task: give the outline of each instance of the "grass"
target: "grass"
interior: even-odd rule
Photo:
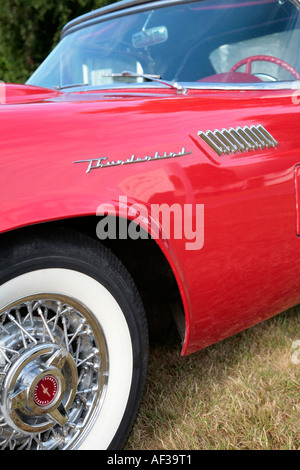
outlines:
[[[292,342],[300,339],[300,307],[290,310],[270,320],[186,358],[180,357],[180,342],[176,332],[172,332],[165,342],[152,342],[150,352],[149,376],[145,395],[135,427],[126,449],[131,450],[219,450],[224,449],[231,450],[300,450],[300,391],[299,386],[300,366],[292,362]]]

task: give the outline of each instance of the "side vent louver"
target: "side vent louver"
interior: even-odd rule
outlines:
[[[273,147],[273,148],[277,147],[278,143],[273,137],[261,124],[257,126],[243,127],[234,128],[211,131],[204,132],[202,131],[198,132],[198,136],[202,139],[220,156],[225,154],[243,152]]]

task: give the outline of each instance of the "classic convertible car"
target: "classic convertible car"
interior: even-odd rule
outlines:
[[[300,302],[298,251],[300,242],[300,134],[299,130],[300,102],[300,2],[290,0],[158,0],[123,0],[81,17],[65,25],[58,45],[25,85],[1,85],[0,235],[1,243],[0,274],[0,448],[5,449],[122,449],[133,425],[145,385],[148,350],[148,330],[154,327],[168,331],[171,312],[182,336],[182,355],[188,355],[251,326]]]

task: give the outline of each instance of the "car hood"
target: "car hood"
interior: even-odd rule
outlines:
[[[0,88],[0,105],[10,105],[48,102],[70,102],[87,101],[116,100],[133,99],[135,98],[140,99],[144,97],[155,96],[169,95],[173,96],[178,94],[176,90],[160,88],[155,86],[150,86],[146,88],[139,89],[132,87],[113,88],[109,89],[82,91],[68,91],[63,91],[39,87],[30,85],[14,84],[3,84]]]
[[[39,102],[60,96],[62,93],[56,90],[48,89],[34,86],[18,84],[0,84],[0,101],[1,105],[8,104],[20,104],[34,102]]]

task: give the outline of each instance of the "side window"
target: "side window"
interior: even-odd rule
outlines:
[[[300,4],[293,0],[233,0],[229,1],[221,0],[208,0],[190,5],[190,10],[194,14],[189,16],[185,24],[189,26],[188,32],[189,38],[182,39],[177,50],[183,54],[181,58],[177,55],[178,69],[174,72],[178,81],[241,83],[287,81],[300,80]],[[170,32],[169,36],[175,38],[179,31],[174,31],[174,24],[168,26]]]

